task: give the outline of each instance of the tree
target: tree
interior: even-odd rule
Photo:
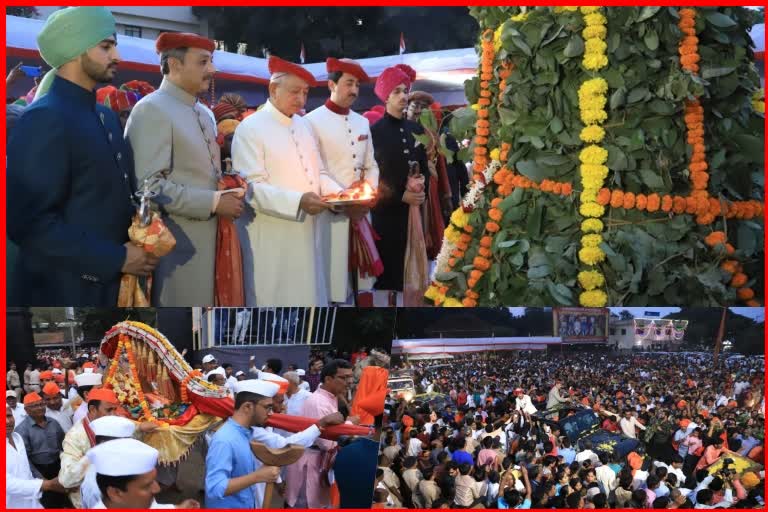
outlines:
[[[34,18],[39,16],[39,13],[35,7],[6,7],[6,14],[13,16],[29,18]]]
[[[106,332],[116,324],[126,320],[130,320],[142,322],[152,326],[156,326],[156,310],[153,308],[95,308],[76,308],[75,313],[76,320],[80,322],[85,341],[92,342],[101,340]]]
[[[282,7],[193,7],[193,14],[208,21],[213,38],[224,41],[229,49],[234,49],[240,41],[248,44],[247,55],[262,57],[264,49],[285,59],[296,61],[303,42],[308,63],[322,61],[331,56],[337,57],[362,58],[397,54],[400,34],[404,32],[409,52],[466,47],[474,45],[477,24],[464,7],[416,8],[388,7],[312,7],[308,8]]]
[[[634,315],[631,312],[627,310],[622,310],[619,315],[621,320],[630,320],[634,319]]]

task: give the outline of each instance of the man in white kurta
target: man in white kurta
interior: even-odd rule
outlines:
[[[55,480],[45,480],[41,478],[36,478],[32,473],[22,436],[14,431],[15,423],[12,409],[7,404],[6,409],[6,509],[43,509],[40,499],[43,491],[53,490],[53,486],[59,483]]]
[[[271,79],[269,87],[270,97],[262,109],[246,118],[236,129],[232,145],[233,167],[244,176],[249,185],[246,200],[255,213],[245,212],[239,221],[243,253],[246,306],[320,306],[328,303],[322,243],[319,237],[321,223],[327,222],[328,205],[321,200],[320,195],[338,193],[342,188],[327,174],[308,123],[297,114],[304,106],[309,87],[315,81],[311,74],[299,66],[270,56],[269,65]]]
[[[349,60],[330,58],[326,61],[330,99],[305,117],[312,127],[325,167],[331,176],[344,188],[348,188],[363,177],[375,190],[378,185],[379,170],[374,155],[369,120],[350,109],[359,95],[359,84],[370,80],[359,64]],[[368,213],[368,208],[352,207],[345,212],[332,215],[330,226],[329,269],[329,292],[331,302],[347,303],[350,295],[349,249],[350,241],[350,219],[358,219]],[[372,289],[375,278],[358,276],[358,287],[360,291]]]

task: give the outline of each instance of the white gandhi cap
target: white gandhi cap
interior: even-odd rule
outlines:
[[[277,393],[279,389],[279,385],[272,382],[261,380],[250,379],[237,382],[234,386],[235,393],[245,392],[249,392],[261,395],[267,397],[274,397]]]
[[[146,474],[154,469],[157,464],[159,452],[155,449],[133,438],[128,438],[108,441],[89,450],[86,455],[97,473],[108,476],[129,476]]]
[[[119,438],[128,438],[132,437],[136,429],[134,422],[126,418],[118,416],[104,416],[90,422],[90,426],[95,435]]]

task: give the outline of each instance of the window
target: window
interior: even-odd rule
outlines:
[[[138,26],[126,25],[124,29],[124,35],[132,37],[142,38],[142,28]]]
[[[626,335],[626,330],[627,329],[623,328],[621,330],[621,335]]]
[[[616,329],[614,328],[610,328],[610,335],[615,335],[616,333]]]

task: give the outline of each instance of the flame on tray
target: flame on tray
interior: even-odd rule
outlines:
[[[354,184],[348,188],[336,194],[330,194],[322,197],[325,201],[330,202],[357,201],[364,201],[373,200],[376,194],[372,186],[366,181],[362,181]]]

